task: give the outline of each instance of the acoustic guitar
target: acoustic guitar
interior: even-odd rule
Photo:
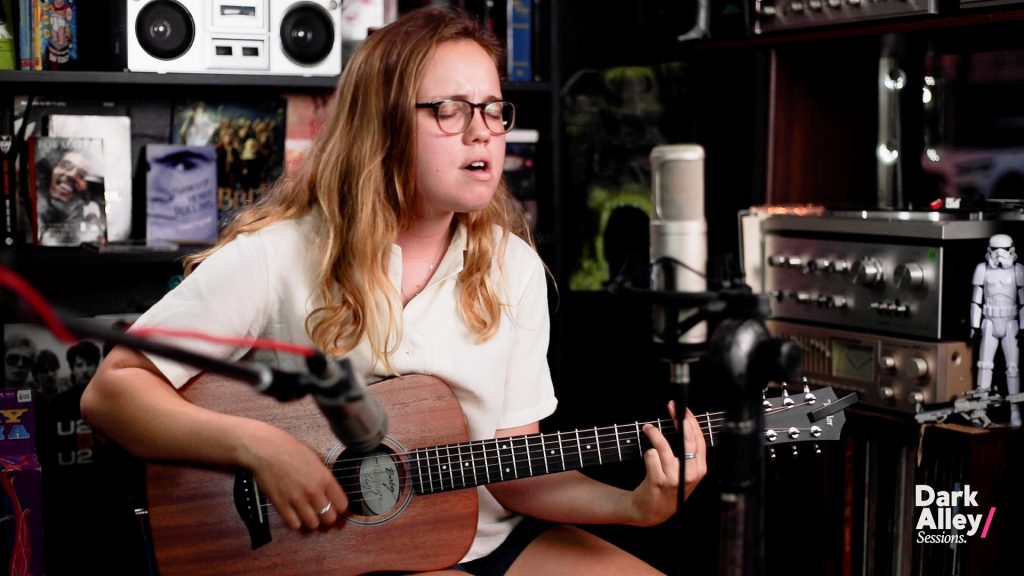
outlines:
[[[642,431],[645,422],[470,442],[461,408],[446,384],[432,376],[413,375],[380,382],[369,388],[389,413],[389,431],[384,444],[371,454],[346,454],[311,398],[282,404],[238,382],[208,375],[184,388],[182,393],[188,400],[210,409],[263,420],[285,430],[312,446],[335,473],[352,503],[344,518],[327,530],[309,531],[288,529],[247,472],[172,464],[148,464],[146,472],[148,523],[158,569],[162,575],[351,575],[377,571],[422,571],[446,568],[458,562],[467,552],[475,534],[477,514],[476,486],[638,458],[649,445]],[[838,401],[832,390],[824,388],[791,397],[765,400],[766,443],[838,440],[845,418],[841,410],[812,421],[811,413]],[[717,444],[722,413],[697,416],[709,447]],[[668,436],[676,432],[672,419],[652,421]]]

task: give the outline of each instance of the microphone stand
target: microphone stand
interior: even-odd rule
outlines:
[[[763,518],[764,450],[762,392],[769,382],[792,380],[797,376],[802,359],[799,346],[791,341],[771,338],[763,321],[770,311],[767,296],[753,293],[749,287],[741,283],[730,285],[716,292],[681,292],[635,288],[621,281],[610,285],[610,292],[644,299],[661,311],[663,318],[654,338],[661,358],[670,363],[670,376],[678,417],[684,417],[689,393],[691,363],[705,357],[722,374],[734,401],[726,412],[726,421],[718,436],[721,445],[723,460],[731,463],[722,474],[719,572],[720,576],[760,576],[764,573]],[[715,326],[707,343],[693,344],[679,342],[685,333],[704,320]],[[685,453],[683,433],[674,446],[677,454]],[[681,488],[677,515],[683,515],[685,493]],[[686,458],[680,458],[680,476],[685,479]],[[680,312],[694,311],[680,320]]]
[[[258,391],[284,402],[298,399],[312,393],[319,404],[341,402],[350,397],[358,384],[349,360],[345,357],[337,361],[338,370],[330,370],[328,359],[318,352],[306,358],[308,372],[291,372],[278,369],[258,362],[244,363],[227,361],[154,340],[138,337],[124,331],[110,327],[98,326],[79,320],[64,320],[65,326],[72,332],[85,337],[92,337],[106,342],[149,353],[250,384]]]

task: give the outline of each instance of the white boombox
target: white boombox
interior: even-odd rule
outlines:
[[[339,75],[342,66],[341,41],[341,0],[173,0],[126,0],[127,66],[131,72],[173,72],[219,74],[253,74],[323,76]]]

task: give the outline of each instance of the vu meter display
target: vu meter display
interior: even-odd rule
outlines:
[[[866,383],[875,383],[875,347],[848,342],[832,340],[832,372],[833,376]]]

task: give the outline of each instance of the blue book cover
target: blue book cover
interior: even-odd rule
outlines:
[[[507,36],[508,78],[513,81],[533,81],[532,58],[532,22],[533,0],[509,0],[508,5]]]
[[[163,144],[146,145],[146,214],[147,230],[146,237],[149,242],[160,241],[209,243],[216,242],[218,231],[217,180],[217,158],[215,148],[209,145],[202,146]]]

